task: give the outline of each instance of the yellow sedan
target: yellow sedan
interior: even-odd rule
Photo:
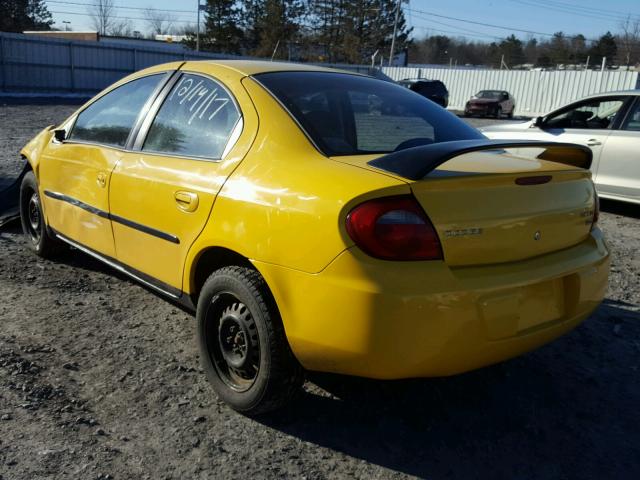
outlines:
[[[369,77],[316,67],[266,62],[215,61],[164,64],[135,73],[103,91],[58,126],[44,129],[21,152],[26,160],[20,191],[21,221],[33,251],[48,258],[68,244],[103,261],[160,294],[196,312],[201,362],[217,395],[237,411],[255,415],[284,405],[299,389],[306,369],[384,379],[450,375],[508,359],[553,340],[585,320],[605,296],[610,255],[597,224],[598,204],[590,174],[591,151],[569,144],[491,141],[443,109],[408,89]]]

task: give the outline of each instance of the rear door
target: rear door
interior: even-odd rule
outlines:
[[[108,193],[112,170],[125,154],[125,150],[131,131],[146,105],[169,74],[159,73],[132,80],[106,93],[81,111],[66,127],[67,133],[63,143],[53,139],[44,152],[40,165],[39,182],[48,224],[58,232],[92,250],[111,257],[115,254],[109,211]]]
[[[618,128],[612,130],[604,146],[594,179],[599,192],[606,196],[618,197],[640,202],[640,97],[637,98]]]
[[[216,196],[224,182],[248,150],[257,125],[255,113],[250,111],[250,101],[240,82],[239,75],[230,70],[221,70],[221,79],[214,78],[203,72],[208,67],[195,64],[183,69],[164,89],[152,106],[141,128],[132,151],[124,155],[113,172],[110,189],[110,204],[117,259],[133,270],[155,279],[158,286],[170,293],[178,294],[182,287],[182,275],[185,259],[190,247],[206,223]]]

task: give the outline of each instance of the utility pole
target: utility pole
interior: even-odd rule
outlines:
[[[196,51],[199,51],[200,45],[200,13],[201,7],[200,0],[197,0],[197,28],[196,47]]]
[[[394,56],[394,52],[396,36],[400,10],[401,6],[401,1],[403,0],[397,0],[395,17],[393,33],[392,41],[390,49],[390,55],[388,65],[391,67]]]
[[[279,38],[276,44],[271,57],[271,61],[273,61],[277,52],[280,43],[280,39]]]

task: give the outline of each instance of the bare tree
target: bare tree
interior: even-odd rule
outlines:
[[[174,22],[168,12],[162,12],[157,10],[153,8],[149,8],[145,10],[145,14],[146,22],[153,34],[162,35],[169,33]]]
[[[110,35],[124,37],[134,37],[134,29],[131,20],[127,19],[117,19],[112,22],[108,32]]]
[[[99,33],[101,36],[111,32],[113,25],[114,27],[116,10],[115,9],[113,0],[94,0],[94,3],[87,7],[88,12],[92,19],[92,23],[94,27]]]
[[[626,20],[620,24],[622,32],[618,37],[618,41],[624,63],[628,66],[632,63],[632,60],[638,61],[640,56],[640,17],[632,19],[629,15]]]
[[[194,23],[189,23],[175,26],[173,29],[173,33],[176,35],[191,35],[195,36],[195,33],[197,29],[197,25],[194,21]]]

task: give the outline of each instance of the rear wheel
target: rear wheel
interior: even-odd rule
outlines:
[[[290,350],[276,305],[263,278],[254,270],[245,267],[233,266],[216,270],[206,281],[201,291],[196,314],[198,326],[197,336],[202,364],[209,380],[219,397],[234,409],[249,415],[255,415],[278,409],[291,400],[300,389],[303,381],[303,370]]]
[[[60,242],[50,235],[46,226],[36,180],[33,172],[29,171],[24,176],[21,184],[20,195],[20,215],[23,232],[29,239],[28,245],[36,254],[44,258],[49,258],[59,252],[61,246]]]

